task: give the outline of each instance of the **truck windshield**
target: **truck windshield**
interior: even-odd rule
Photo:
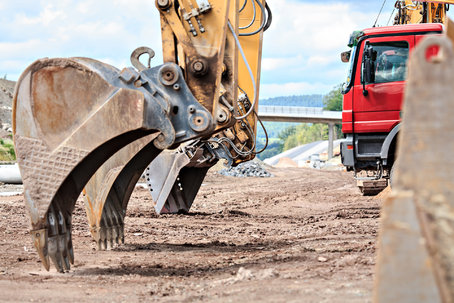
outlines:
[[[349,67],[347,77],[345,82],[343,86],[343,89],[344,91],[350,86],[353,75],[353,70],[355,58],[356,52],[357,47],[353,45],[350,57]]]

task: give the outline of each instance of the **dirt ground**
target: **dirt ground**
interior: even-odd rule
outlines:
[[[76,260],[71,272],[59,275],[53,267],[49,273],[44,270],[34,249],[28,231],[28,222],[22,196],[0,198],[0,301],[70,302],[184,302],[369,302],[372,294],[374,259],[381,199],[360,196],[350,173],[291,168],[270,169],[276,178],[232,178],[210,173],[201,190],[189,215],[176,215],[156,216],[151,205],[151,197],[146,189],[136,187],[127,214],[125,234],[127,244],[108,251],[97,251],[89,233],[83,204],[80,200],[73,218],[74,229],[73,236]]]

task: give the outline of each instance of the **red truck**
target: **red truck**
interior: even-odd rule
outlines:
[[[407,62],[409,55],[418,43],[427,35],[441,34],[443,30],[442,24],[411,24],[367,29],[361,32],[354,32],[350,38],[350,51],[342,53],[342,62],[350,62],[347,80],[343,89],[343,101],[342,128],[345,138],[341,145],[342,162],[350,171],[354,171],[361,190],[366,194],[378,193],[387,185],[388,179],[392,179],[392,170],[395,159],[397,138],[399,134],[401,118],[401,106],[404,92]]]

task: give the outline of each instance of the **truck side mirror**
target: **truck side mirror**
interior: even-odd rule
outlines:
[[[374,83],[375,81],[375,62],[377,58],[377,51],[376,51],[371,47],[373,46],[366,46],[364,53],[363,60],[362,80],[363,88],[363,95],[366,96],[368,95],[368,92],[365,87],[366,83]]]
[[[348,63],[350,60],[351,54],[351,50],[343,52],[341,54],[341,61],[344,63]]]
[[[375,71],[374,66],[375,68],[373,61],[369,59],[366,59],[365,62],[364,67],[364,71],[363,78],[365,83],[374,83],[375,79]]]

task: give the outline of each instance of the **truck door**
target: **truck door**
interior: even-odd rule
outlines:
[[[395,37],[390,37],[370,38],[363,42],[359,58],[362,62],[355,81],[354,92],[353,112],[355,117],[354,128],[356,133],[388,133],[400,120],[400,112],[405,84],[407,64],[410,50],[414,48],[414,36],[399,36]],[[366,48],[372,48],[375,59],[372,67],[374,72],[371,80],[363,84],[363,78],[364,56]],[[363,93],[365,89],[368,93]]]

